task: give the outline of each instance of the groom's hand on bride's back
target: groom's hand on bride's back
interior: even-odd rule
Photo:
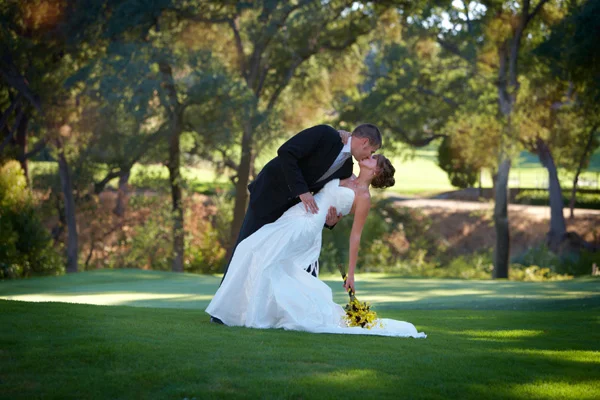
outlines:
[[[313,196],[309,191],[298,196],[304,205],[307,212],[312,212],[310,213],[316,214],[319,210],[317,205]]]

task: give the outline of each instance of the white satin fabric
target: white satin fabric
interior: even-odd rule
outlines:
[[[305,271],[306,266],[318,259],[321,247],[321,235],[329,207],[333,206],[345,216],[350,212],[354,199],[354,190],[340,186],[338,178],[329,183],[314,197],[320,211],[316,214],[306,212],[303,204],[299,203],[288,210],[276,221],[263,227],[240,243],[236,250],[223,283],[206,309],[207,313],[222,320],[226,325],[259,328],[280,328],[318,333],[356,334],[424,338],[425,333],[419,333],[413,325],[407,322],[380,318],[381,325],[370,330],[357,327],[348,327],[343,318],[345,312],[341,306],[333,302],[332,292],[329,286]]]

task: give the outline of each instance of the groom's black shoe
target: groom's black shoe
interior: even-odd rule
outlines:
[[[223,325],[225,324],[219,319],[219,318],[211,316],[210,321],[212,323]]]

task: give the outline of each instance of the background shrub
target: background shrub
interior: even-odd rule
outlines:
[[[5,163],[0,169],[0,279],[8,278],[27,277],[37,275],[55,275],[64,272],[64,264],[59,252],[53,247],[50,235],[40,220],[33,198],[27,186],[25,177],[19,163],[13,160]]]
[[[515,198],[516,202],[522,204],[549,206],[549,194],[547,190],[522,190]],[[577,208],[596,209],[600,209],[600,192],[596,193],[590,192],[577,192],[575,206]],[[562,191],[563,204],[566,208],[569,206],[570,196],[571,195],[570,191]]]
[[[538,267],[537,274],[541,274],[551,279],[558,275],[581,276],[591,274],[593,262],[600,266],[600,252],[595,252],[583,249],[576,252],[566,252],[562,254],[556,254],[549,249],[544,243],[538,246],[533,247],[519,256],[514,258],[515,267],[511,271],[511,278],[513,273],[519,276],[519,270],[530,267]]]

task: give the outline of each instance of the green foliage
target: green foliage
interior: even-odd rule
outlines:
[[[476,166],[470,165],[467,161],[462,159],[460,155],[460,152],[452,148],[452,141],[451,137],[445,137],[438,149],[438,165],[446,172],[451,183],[454,187],[463,188],[473,187],[476,182],[480,172]]]
[[[596,0],[567,2],[568,15],[554,26],[544,42],[535,50],[550,67],[555,75],[575,83],[578,88],[579,95],[591,103],[597,103],[600,99],[600,51],[598,51],[598,36],[600,32],[600,1]]]
[[[538,265],[556,271],[560,263],[560,257],[550,250],[546,245],[542,244],[542,245],[537,246],[530,249],[518,256],[513,259],[513,262],[526,266]]]
[[[441,278],[480,279],[491,279],[493,267],[492,251],[488,249],[469,254],[450,256],[447,245],[441,236],[431,229],[432,221],[428,216],[416,209],[400,208],[384,200],[379,200],[374,203],[362,236],[357,270],[363,272],[392,272],[403,276]],[[509,279],[526,281],[568,279],[572,276],[590,274],[592,261],[600,265],[597,253],[583,252],[576,256],[557,256],[543,246],[532,249],[523,255],[514,259]],[[331,232],[325,230],[323,236],[323,246],[320,257],[322,271],[335,273],[337,264],[348,264],[348,240],[353,220],[345,216]]]
[[[32,197],[26,185],[26,181],[22,170],[18,161],[9,161],[0,168],[0,279],[10,278],[27,277],[38,275],[55,275],[64,272],[63,261],[58,253],[53,247],[51,237],[41,222]]]
[[[103,246],[109,250],[103,254],[102,258],[91,263],[96,266],[100,265],[110,268],[132,268],[167,271],[171,270],[172,252],[172,207],[169,201],[169,197],[162,193],[155,194],[134,195],[129,198],[127,214],[131,217],[119,224],[126,223],[117,229],[118,234],[113,243],[107,236]],[[225,255],[228,243],[232,214],[231,197],[223,193],[210,197],[195,195],[187,195],[184,200],[186,234],[184,238],[185,251],[184,256],[184,272],[211,274],[221,272],[225,261]]]
[[[221,273],[224,269],[226,250],[219,241],[219,230],[210,223],[204,224],[201,240],[199,244],[195,245],[188,242],[188,246],[186,249],[186,261],[184,265],[184,271],[192,273],[201,273],[208,274]]]
[[[547,190],[521,190],[515,198],[518,203],[534,205],[549,205],[549,194]],[[576,196],[575,208],[596,209],[600,209],[600,193],[579,192]],[[563,205],[567,208],[569,205],[571,195],[570,191],[563,191]]]
[[[219,245],[226,248],[229,247],[230,233],[230,229],[233,218],[233,207],[234,199],[232,193],[224,190],[218,190],[215,195],[211,196],[210,200],[216,209],[216,210],[210,217],[210,222],[216,231],[216,240]]]
[[[419,249],[413,249],[410,256],[407,255],[393,265],[380,269],[380,271],[385,271],[407,277],[446,278],[471,279],[491,279],[493,266],[491,250],[483,251],[465,255],[461,255],[451,258],[443,257],[443,252],[435,253],[435,256],[428,256],[426,252]]]
[[[233,219],[233,199],[229,193],[219,190],[216,195],[211,196],[207,202],[207,206],[216,208],[212,213],[202,220],[196,220],[192,219],[191,223],[200,228],[198,232],[196,240],[192,240],[188,237],[186,244],[186,261],[184,267],[186,272],[202,273],[207,274],[222,273],[226,260],[226,250],[229,245],[231,223]]]
[[[572,279],[572,276],[558,274],[554,272],[549,268],[545,267],[541,267],[537,265],[525,266],[518,264],[510,264],[510,280],[527,281],[551,281]]]
[[[481,92],[477,102],[466,104],[449,119],[443,128],[443,132],[449,137],[444,140],[451,140],[448,144],[464,169],[469,170],[487,169],[494,171],[497,167],[497,157],[500,141],[503,131],[501,124],[492,108],[496,106],[493,88],[489,85],[485,85],[478,89]]]
[[[365,92],[358,98],[346,104],[339,118],[343,127],[350,128],[351,124],[361,121],[368,121],[376,124],[386,132],[386,137],[395,141],[418,145],[426,144],[426,139],[441,131],[447,121],[456,111],[466,93],[468,68],[464,61],[454,62],[443,54],[433,40],[411,32],[409,28],[403,27],[403,39],[397,43],[375,43],[371,46],[379,46],[367,63],[369,80],[365,86]]]
[[[517,265],[515,267],[515,273],[517,277],[523,275],[533,275],[550,279],[564,279],[570,276],[583,276],[591,274],[593,262],[600,266],[600,252],[595,252],[587,250],[581,250],[577,252],[566,252],[562,254],[555,254],[544,244],[530,249],[513,260]],[[534,268],[528,272],[527,268]]]
[[[128,203],[132,212],[143,212],[147,214],[142,223],[132,227],[132,233],[123,236],[119,244],[124,250],[122,254],[118,254],[114,260],[112,266],[118,268],[140,268],[166,271],[171,269],[172,245],[172,225],[171,210],[167,201],[160,196],[133,196]]]
[[[165,192],[169,191],[168,171],[163,166],[146,166],[140,165],[139,167],[134,169],[129,181],[132,186],[141,189],[148,189],[160,192]]]
[[[431,257],[444,251],[444,246],[430,229],[432,221],[422,213],[414,209],[396,207],[393,203],[383,199],[374,198],[370,213],[362,232],[357,267],[357,271],[369,272],[378,271],[397,271],[405,267],[408,259],[419,267],[428,263]],[[348,257],[349,239],[353,221],[352,216],[346,216],[331,230],[325,229],[323,233],[323,246],[320,257],[322,271],[335,272],[338,264],[348,265]]]
[[[54,162],[29,162],[30,172],[30,176],[32,188],[44,191],[50,189],[54,192],[60,192],[61,189],[60,184],[60,179],[58,171],[58,163]]]
[[[483,251],[472,254],[459,256],[453,259],[443,268],[437,268],[444,271],[445,277],[451,277],[465,279],[488,279],[492,276],[493,264],[493,258],[491,250]]]
[[[381,270],[394,263],[398,254],[390,249],[388,240],[391,234],[405,216],[395,214],[391,216],[387,215],[394,212],[392,207],[383,207],[384,201],[380,200],[374,200],[371,210],[362,232],[357,267],[357,271],[376,271]],[[331,230],[327,229],[323,230],[323,241],[320,262],[321,270],[331,272],[337,271],[337,264],[348,265],[349,240],[353,222],[353,216],[346,216]]]
[[[570,252],[562,255],[560,264],[557,269],[557,273],[577,276],[587,276],[591,274],[593,263],[600,267],[600,251],[592,251],[583,249],[577,252]]]

